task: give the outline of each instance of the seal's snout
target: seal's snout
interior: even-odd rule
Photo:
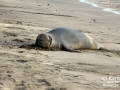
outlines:
[[[45,34],[39,34],[36,39],[36,43],[35,41],[36,46],[44,48],[49,48],[50,47],[50,43],[49,36]]]

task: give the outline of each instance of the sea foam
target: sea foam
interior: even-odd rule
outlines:
[[[110,12],[115,14],[120,15],[120,11],[119,11],[116,9],[109,8],[103,7],[97,4],[90,2],[86,0],[78,0],[81,2],[89,4],[93,6],[94,7],[100,8],[104,11]]]

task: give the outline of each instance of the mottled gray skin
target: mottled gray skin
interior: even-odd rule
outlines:
[[[76,51],[75,52],[80,50],[83,49],[95,49],[97,50],[103,48],[102,46],[95,41],[94,40],[94,39],[80,31],[71,29],[69,28],[56,28],[48,32],[43,34],[39,34],[36,40],[36,45],[40,47],[47,48],[55,47],[58,48],[63,48],[68,51],[74,51],[72,52]]]

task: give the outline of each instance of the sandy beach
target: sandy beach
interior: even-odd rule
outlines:
[[[7,0],[0,0],[0,90],[120,90],[120,31],[120,16],[113,13],[103,11],[99,8],[95,8],[89,4],[83,3],[78,0],[72,0],[68,1],[62,0]],[[38,34],[46,32],[57,27],[67,27],[72,28],[76,30],[80,30],[89,35],[102,45],[114,52],[110,52],[95,50],[82,50],[81,53],[77,53],[62,51],[48,51],[32,49],[20,48],[21,45],[27,44],[34,44]]]

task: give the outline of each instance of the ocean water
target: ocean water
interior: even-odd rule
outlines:
[[[105,11],[107,11],[115,14],[120,15],[120,0],[78,0],[81,2],[85,3],[90,4],[95,7],[100,8]]]

